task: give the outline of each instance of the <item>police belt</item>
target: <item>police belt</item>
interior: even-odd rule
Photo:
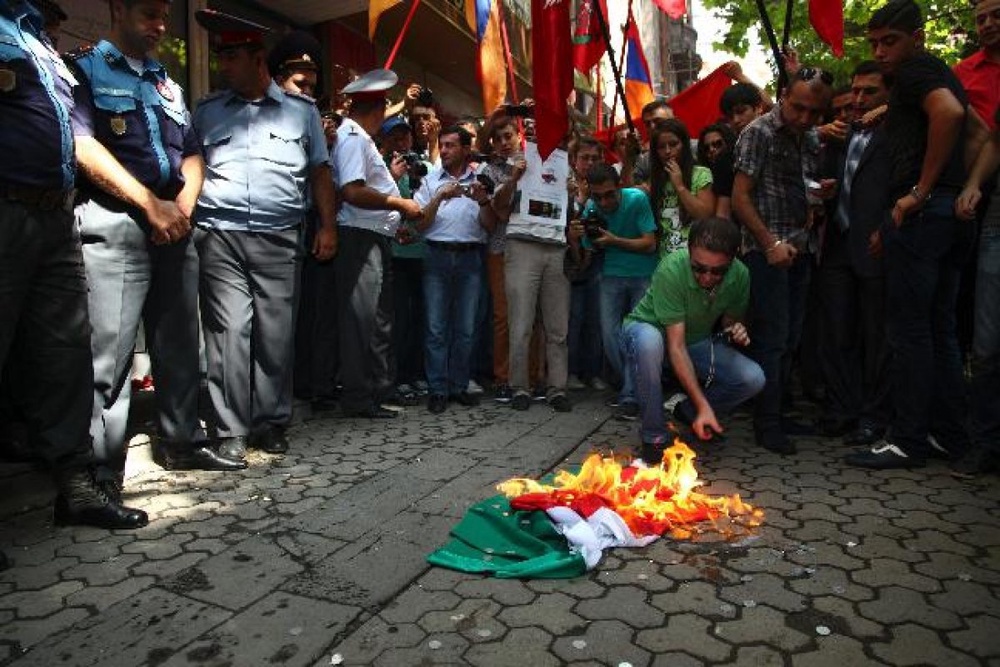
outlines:
[[[428,239],[426,242],[428,246],[447,251],[454,252],[464,252],[477,250],[481,250],[485,244],[480,243],[464,242],[449,242],[437,241]]]
[[[51,189],[33,186],[0,183],[0,200],[18,203],[45,211],[49,211],[61,209],[67,211],[72,210],[76,190]]]

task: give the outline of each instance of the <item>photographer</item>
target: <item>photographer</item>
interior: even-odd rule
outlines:
[[[585,207],[582,219],[586,232],[584,247],[604,252],[604,263],[601,282],[601,327],[605,353],[610,364],[622,380],[618,401],[611,404],[617,408],[616,419],[631,421],[638,417],[639,412],[632,376],[622,357],[620,338],[622,320],[641,300],[650,284],[650,278],[657,266],[655,223],[647,195],[637,188],[620,188],[619,173],[610,165],[599,163],[590,168],[586,176],[590,199]]]
[[[432,91],[417,84],[410,84],[406,92],[405,104],[407,109],[410,123],[413,129],[414,150],[433,166],[440,166],[440,149],[438,140],[441,130],[441,123],[436,114],[434,98]]]

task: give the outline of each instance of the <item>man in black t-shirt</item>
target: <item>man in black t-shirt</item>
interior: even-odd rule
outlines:
[[[964,181],[963,151],[968,101],[960,82],[941,60],[925,52],[922,14],[914,0],[892,0],[873,14],[868,25],[868,39],[875,59],[886,73],[895,77],[885,124],[886,147],[889,153],[888,204],[892,208],[884,212],[881,235],[885,263],[887,336],[891,352],[891,400],[894,410],[888,434],[870,449],[847,455],[847,463],[870,469],[923,467],[926,458],[936,453],[956,455],[968,447],[969,439],[964,427],[965,409],[961,360],[956,334],[956,305],[961,267],[970,256],[975,227],[955,220],[954,201]]]

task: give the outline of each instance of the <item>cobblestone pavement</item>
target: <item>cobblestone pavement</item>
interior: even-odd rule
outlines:
[[[736,492],[766,511],[765,523],[752,535],[730,543],[704,535],[686,543],[663,538],[647,548],[614,550],[588,575],[571,580],[523,581],[496,580],[429,567],[424,560],[472,503],[494,493],[493,485],[512,476],[538,475],[566,462],[578,462],[596,445],[626,446],[634,442],[633,425],[613,421],[598,395],[580,394],[573,413],[559,414],[538,403],[524,414],[490,403],[474,409],[454,407],[437,417],[418,406],[391,423],[318,417],[293,427],[291,452],[283,457],[253,455],[251,468],[238,474],[164,472],[148,461],[148,446],[132,447],[126,501],[151,513],[151,525],[135,532],[51,527],[51,484],[25,466],[0,465],[0,547],[14,562],[0,577],[0,665],[219,666],[270,665],[465,665],[533,667],[552,665],[835,665],[1000,665],[1000,488],[995,477],[972,483],[954,481],[940,462],[920,471],[864,472],[842,466],[843,447],[833,440],[799,439],[800,454],[786,459],[753,447],[746,415],[731,420],[728,442],[701,455],[696,463],[710,493]]]

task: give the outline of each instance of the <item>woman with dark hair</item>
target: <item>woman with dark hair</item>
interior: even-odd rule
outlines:
[[[700,164],[711,169],[713,177],[713,183],[712,190],[716,197],[715,216],[724,218],[731,219],[731,197],[734,178],[733,151],[736,143],[736,135],[727,123],[718,123],[705,127],[700,134],[698,145],[698,156]]]
[[[692,221],[712,216],[715,211],[715,196],[711,190],[712,172],[706,167],[696,165],[687,129],[682,122],[676,119],[669,119],[658,122],[653,129],[650,142],[650,172],[649,193],[654,216],[659,222],[658,230],[660,255],[665,255],[675,250],[686,247],[689,227]]]

